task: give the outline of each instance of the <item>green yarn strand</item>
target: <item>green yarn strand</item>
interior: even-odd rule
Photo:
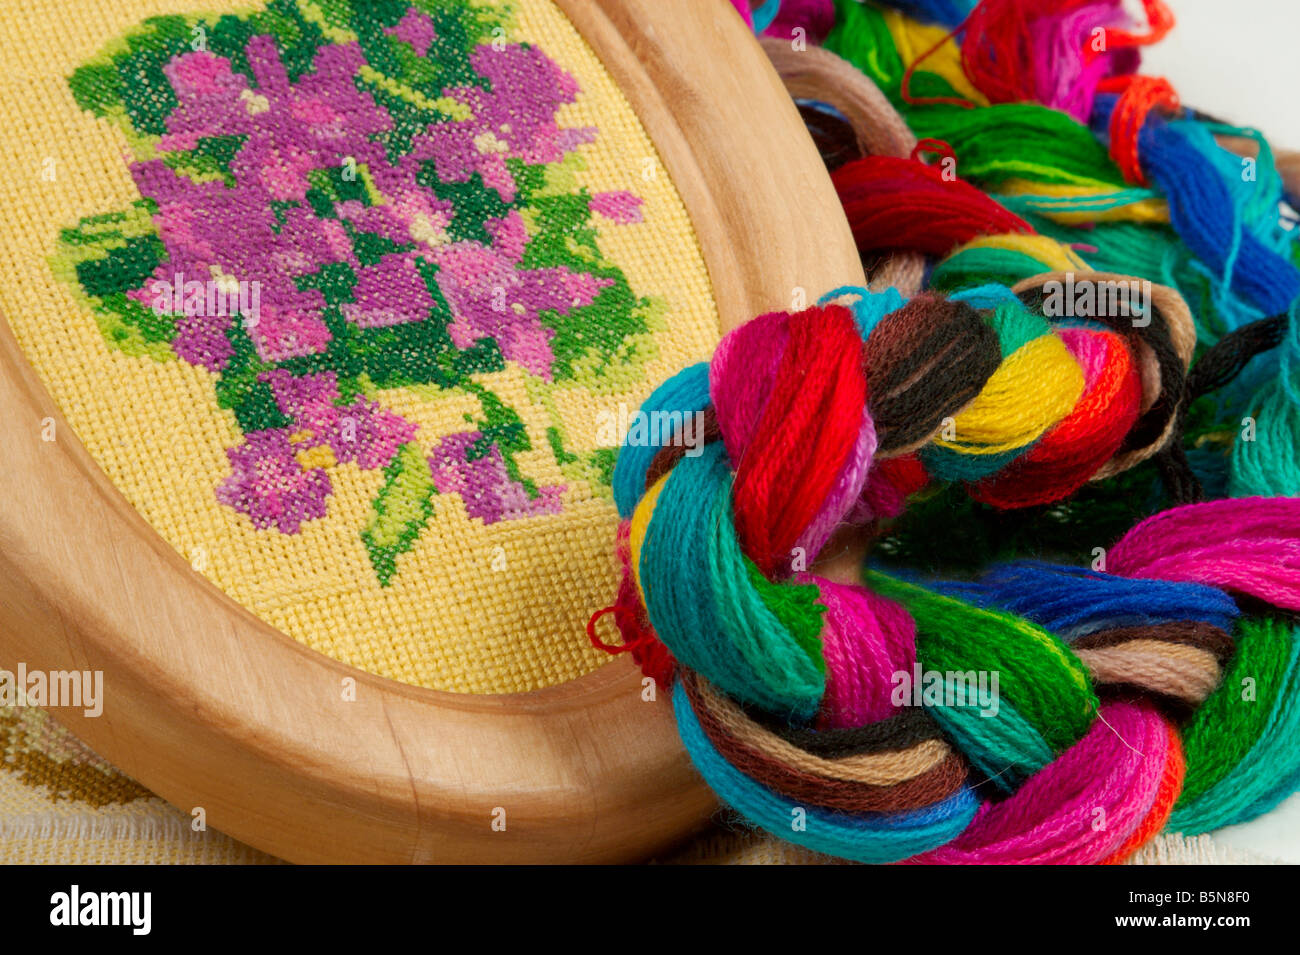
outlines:
[[[1183,791],[1168,826],[1189,835],[1245,821],[1270,810],[1291,792],[1300,774],[1300,702],[1291,691],[1300,677],[1300,636],[1292,624],[1280,619],[1247,620],[1239,626],[1236,654],[1219,687],[1202,705],[1182,733],[1188,770]]]
[[[1036,734],[1052,753],[1060,753],[1076,742],[1087,732],[1099,704],[1082,663],[1058,638],[1025,619],[1011,614],[980,608],[869,569],[863,578],[870,589],[904,605],[916,621],[918,659],[926,671],[998,674],[1002,711],[1009,707],[1022,719],[1029,735],[1016,745],[1021,758],[1037,752],[1030,765],[1042,756],[1041,745],[1033,738]],[[981,723],[994,724],[1002,719],[1001,712],[995,720],[976,716]]]

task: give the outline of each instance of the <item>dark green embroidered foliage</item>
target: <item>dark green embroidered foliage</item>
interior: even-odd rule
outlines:
[[[227,367],[214,383],[219,406],[232,410],[242,431],[249,432],[288,427],[292,423],[290,418],[281,411],[263,374],[270,371],[274,366],[260,359],[245,327],[239,323],[230,325],[226,332],[232,351]]]
[[[495,192],[486,188],[480,173],[474,173],[464,182],[443,183],[438,179],[432,162],[425,162],[416,177],[417,183],[429,188],[441,199],[449,202],[454,210],[447,233],[452,241],[469,241],[486,243],[491,241],[485,226],[488,221],[499,219],[509,211],[510,206],[503,202]]]
[[[73,227],[62,229],[58,238],[61,253],[51,260],[52,268],[83,305],[92,312],[107,343],[127,354],[163,361],[176,358],[169,344],[175,336],[175,321],[172,315],[151,308],[126,294],[144,285],[165,257],[165,248],[150,219],[155,206],[147,200],[138,201],[125,211],[85,217]]]
[[[101,298],[120,294],[143,283],[153,272],[161,260],[164,253],[163,244],[155,236],[146,235],[120,239],[120,245],[114,242],[114,247],[108,248],[102,258],[85,259],[76,265],[77,278],[88,295]]]

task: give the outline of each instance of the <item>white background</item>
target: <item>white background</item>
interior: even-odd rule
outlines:
[[[1220,119],[1260,129],[1276,148],[1300,149],[1300,0],[1166,0],[1178,22],[1166,39],[1144,50],[1142,73],[1167,77],[1188,106],[1198,107]],[[1130,1],[1128,6],[1140,8],[1140,4]]]

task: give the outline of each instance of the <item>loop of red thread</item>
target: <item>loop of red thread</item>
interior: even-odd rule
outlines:
[[[1013,233],[1033,234],[1033,227],[982,191],[958,179],[946,179],[935,169],[915,160],[885,156],[868,156],[845,164],[832,172],[832,179],[851,226],[859,251],[916,251],[939,257],[980,236]]]
[[[651,677],[661,687],[671,686],[676,664],[671,652],[658,638],[646,614],[637,590],[631,564],[630,537],[630,521],[622,521],[617,532],[617,554],[622,571],[615,604],[593,613],[587,624],[586,632],[593,647],[612,654],[629,653],[645,675]],[[623,640],[623,645],[606,644],[595,633],[596,622],[602,617],[612,613]]]
[[[911,160],[923,161],[922,156],[928,154],[937,155],[946,159],[951,159],[955,164],[956,160],[955,150],[949,143],[940,139],[926,138],[918,141],[910,154]]]
[[[615,604],[595,612],[587,623],[586,632],[593,647],[613,655],[630,653],[644,674],[653,678],[662,688],[670,685],[675,667],[673,659],[666,646],[649,630],[642,631],[638,619],[642,611],[636,605]],[[621,645],[609,644],[600,639],[595,630],[596,623],[602,616],[613,613],[625,642]],[[636,635],[628,641],[627,635],[629,629]]]
[[[593,647],[615,655],[633,650],[636,642],[617,645],[605,643],[595,632],[595,628],[597,621],[607,614],[615,614],[633,612],[633,608],[615,604],[599,610],[592,614],[586,626],[586,632]]]
[[[1120,29],[1106,29],[1106,45],[1109,50],[1142,46],[1157,43],[1167,35],[1175,24],[1175,16],[1162,0],[1142,0],[1148,26],[1147,32],[1142,34]]]
[[[1170,83],[1165,78],[1137,75],[1110,78],[1099,85],[1099,89],[1106,92],[1121,91],[1111,115],[1109,131],[1111,156],[1119,167],[1126,181],[1143,186],[1148,184],[1140,163],[1139,146],[1139,134],[1152,109],[1175,111],[1180,107],[1179,97]]]

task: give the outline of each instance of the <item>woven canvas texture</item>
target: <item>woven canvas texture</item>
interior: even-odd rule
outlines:
[[[525,691],[579,677],[607,659],[589,646],[582,627],[616,589],[609,483],[620,423],[668,375],[711,354],[719,329],[709,281],[689,219],[646,133],[592,51],[550,2],[296,0],[198,5],[188,0],[63,0],[13,5],[0,27],[5,112],[0,151],[11,174],[0,181],[7,228],[0,240],[0,310],[69,423],[124,496],[197,571],[273,626],[340,661],[408,683],[470,693]]]
[[[214,830],[148,792],[98,757],[38,707],[0,707],[0,863],[16,864],[251,864],[277,861]]]

